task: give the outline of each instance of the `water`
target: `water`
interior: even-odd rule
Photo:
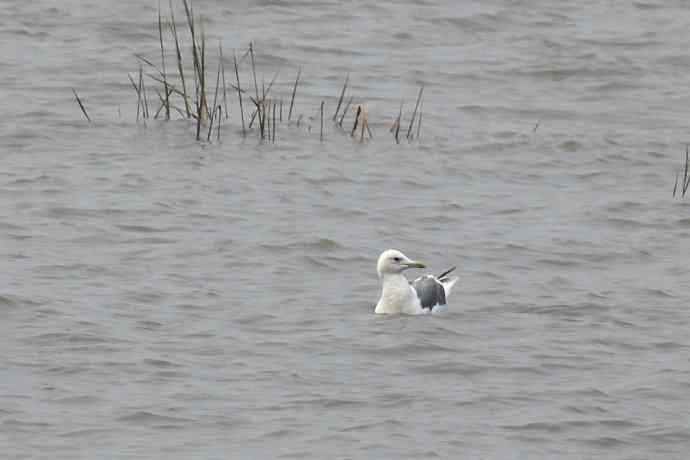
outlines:
[[[690,214],[689,201],[671,197],[675,171],[681,170],[690,114],[689,10],[684,2],[494,1],[484,2],[245,2],[195,1],[213,49],[220,38],[227,56],[255,40],[259,80],[269,81],[279,69],[275,92],[287,100],[299,64],[304,70],[294,109],[307,120],[325,99],[328,116],[348,71],[353,93],[369,106],[374,139],[359,145],[327,122],[326,141],[319,143],[318,128],[279,126],[275,145],[241,138],[234,92],[221,143],[196,143],[191,125],[185,120],[136,122],[136,98],[126,76],[138,72],[135,51],[157,60],[156,2],[5,2],[0,20],[3,120],[0,124],[0,231],[2,236],[0,282],[0,441],[4,458],[243,458],[284,458],[681,459],[690,448],[688,297]],[[376,318],[372,313],[379,291],[374,265],[379,252],[391,246],[427,263],[435,273],[457,264],[460,280],[445,316]],[[387,129],[404,97],[406,121],[420,84],[425,84],[422,142],[394,144]],[[76,87],[96,124],[88,126],[72,98]],[[241,79],[250,82],[245,59]]]

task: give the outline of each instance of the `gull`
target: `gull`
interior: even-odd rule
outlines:
[[[377,264],[377,271],[382,284],[382,292],[375,309],[375,314],[393,314],[400,313],[416,315],[420,314],[441,312],[447,310],[446,300],[458,279],[458,277],[447,277],[456,267],[451,268],[437,277],[429,274],[418,277],[411,284],[402,272],[410,268],[425,268],[425,264],[410,259],[398,250],[390,249],[383,252],[379,257]]]

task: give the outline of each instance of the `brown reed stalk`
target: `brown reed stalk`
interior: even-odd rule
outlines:
[[[343,111],[338,123],[338,126],[342,127],[343,121],[346,114],[353,100],[353,97],[355,96],[350,96],[350,97]]]
[[[303,114],[299,114],[301,115],[299,116],[297,121],[296,124],[297,127],[300,127],[303,119]]]
[[[676,171],[675,176],[675,181],[674,185],[673,192],[672,196],[675,197],[676,195],[676,194],[678,183],[679,174],[678,171]]]
[[[424,88],[424,85],[421,85],[420,88],[417,99],[416,103],[410,123],[406,136],[408,140],[411,140],[412,130],[416,117],[421,100]]]
[[[180,77],[182,88],[182,95],[184,102],[185,106],[185,110],[187,118],[191,118],[191,113],[189,105],[189,101],[187,95],[182,59],[177,31],[176,26],[174,14],[172,6],[172,0],[169,0],[169,6],[171,18],[170,27],[174,39],[175,45],[176,54],[178,70]]]
[[[248,129],[251,129],[255,120],[256,120],[258,112],[258,109],[254,109],[254,111],[253,111],[248,124]]]
[[[346,91],[349,79],[349,73],[348,73],[345,80],[344,84],[342,88],[335,112],[332,118],[332,121],[336,122],[340,108]]]
[[[281,97],[280,102],[279,117],[279,121],[282,122],[283,120],[283,100]]]
[[[160,0],[159,0],[158,11],[158,25],[159,39],[161,54],[161,61],[162,73],[164,89],[165,100],[166,120],[170,120],[170,109],[168,88],[166,71],[165,58],[165,54],[163,42],[163,31],[161,13]]]
[[[233,49],[233,58],[236,76],[237,85],[237,89],[239,101],[240,111],[240,115],[242,126],[242,133],[243,137],[246,136],[245,124],[244,119],[244,113],[242,99],[242,94],[239,77],[238,69],[238,65],[235,51]]]
[[[324,126],[323,122],[324,106],[324,101],[322,101],[320,107],[320,141],[323,142],[324,138],[324,134],[323,130]]]
[[[89,123],[93,122],[92,121],[89,116],[84,105],[82,101],[78,95],[75,89],[72,89],[73,93],[78,104],[83,114]]]
[[[296,91],[299,80],[301,73],[301,65],[298,70],[297,76],[293,88],[290,105],[288,115],[288,122],[290,122],[291,118]]]

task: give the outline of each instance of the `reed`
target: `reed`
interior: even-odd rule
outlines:
[[[255,86],[255,92],[256,98],[258,101],[259,97],[258,86],[257,81],[255,63],[253,42],[250,42],[249,47],[249,51],[251,62],[253,78]]]
[[[210,142],[214,121],[216,113],[215,107],[214,105],[214,109],[212,112],[210,117],[209,118],[208,129],[207,138],[207,142]]]
[[[175,45],[176,55],[178,71],[180,78],[182,89],[182,95],[185,106],[185,113],[187,118],[191,118],[191,113],[189,104],[189,100],[187,96],[186,85],[183,67],[182,58],[176,26],[173,8],[172,7],[172,0],[169,0],[169,5],[171,18],[170,27],[174,39]]]
[[[223,103],[225,114],[226,121],[228,118],[227,95],[226,82],[224,62],[222,47],[222,44],[219,40],[219,49],[220,65],[222,77],[223,99]]]
[[[165,61],[165,53],[163,41],[163,28],[162,23],[160,2],[159,0],[158,11],[158,25],[159,39],[161,55],[161,65],[165,99],[164,102],[166,116],[166,120],[170,120],[170,108],[168,86],[167,79],[167,75]]]
[[[681,197],[684,198],[690,185],[690,177],[689,173],[690,167],[690,162],[688,146],[686,144],[685,159],[683,171],[683,176],[681,182]],[[679,172],[676,172],[676,174],[673,192],[673,196],[675,198],[678,187]]]
[[[137,112],[136,119],[138,123],[140,115],[141,99],[141,94],[140,89],[130,74],[128,74],[129,79],[133,88],[135,91],[137,95]]]
[[[350,96],[350,97],[344,109],[338,122],[338,126],[342,128],[342,125],[346,114],[353,100],[354,96]]]
[[[213,106],[213,112],[217,111],[216,110],[218,99],[218,95],[220,87],[221,68],[222,62],[222,58],[219,58],[219,60],[217,68],[217,74],[215,90],[214,94],[214,98],[212,108]],[[219,50],[219,56],[222,56],[222,51]],[[219,47],[220,49],[220,44]]]
[[[272,139],[273,143],[275,143],[276,129],[276,105],[277,104],[273,103],[273,115],[272,117],[273,121],[272,132]]]
[[[422,94],[423,96],[424,85],[421,85],[420,88],[415,106],[410,124],[408,128],[407,134],[406,136],[408,140],[412,140],[412,131],[417,114],[421,102]]]
[[[324,122],[323,118],[324,110],[324,101],[321,101],[320,110],[320,141],[323,142],[324,138]]]
[[[686,144],[685,149],[685,168],[683,172],[683,198],[685,198],[685,194],[688,190],[688,186],[690,186],[690,176],[688,176],[688,147]]]
[[[218,143],[220,141],[221,129],[222,119],[221,114],[221,110],[222,110],[220,105],[218,105],[217,112],[218,110],[218,114],[217,133],[217,139]]]
[[[360,117],[362,111],[362,107],[363,106],[359,105],[356,108],[356,112],[352,130],[351,131],[351,137],[354,137],[354,135],[357,129]]]
[[[420,104],[420,109],[418,118],[417,127],[417,134],[416,136],[419,141],[421,137],[421,135],[422,115],[423,115],[422,109],[423,107],[423,101],[421,105]]]
[[[223,43],[218,43],[218,62],[213,62],[216,56],[209,56],[202,17],[195,14],[191,0],[181,0],[186,20],[182,19],[183,29],[185,22],[189,33],[189,39],[184,31],[178,31],[172,0],[168,0],[169,16],[164,13],[159,0],[157,15],[158,42],[160,61],[136,54],[139,64],[138,80],[134,71],[128,78],[137,95],[137,122],[141,119],[144,125],[155,108],[154,118],[170,120],[174,110],[183,117],[195,119],[196,125],[196,138],[199,142],[206,133],[206,141],[210,142],[216,127],[215,138],[220,141],[222,116],[228,121],[232,102],[228,100],[228,91],[237,90],[242,131],[244,138],[257,121],[259,140],[275,143],[278,125],[283,122],[283,107],[285,102],[287,124],[292,125],[292,113],[296,115],[298,129],[306,122],[310,133],[319,116],[319,138],[323,143],[326,139],[326,117],[330,116],[333,123],[341,128],[348,113],[352,110],[355,114],[350,137],[358,136],[361,143],[367,135],[373,140],[372,128],[369,124],[367,107],[363,104],[354,104],[349,85],[350,72],[346,73],[337,97],[321,100],[315,114],[308,108],[298,115],[295,105],[296,93],[302,78],[302,65],[298,67],[291,92],[289,104],[279,96],[273,97],[271,92],[280,74],[276,71],[267,85],[263,75],[257,75],[257,56],[253,40],[242,51],[242,57],[237,57],[237,51],[233,49],[233,61],[236,81],[232,82],[231,72],[226,79]],[[407,130],[407,139],[420,138],[423,113],[423,97],[425,86],[421,84]],[[239,65],[245,57],[251,66],[249,78],[254,85],[254,95],[249,88],[242,88],[239,73]],[[690,186],[689,172],[683,175],[682,183],[679,172],[673,194],[687,191]],[[394,135],[396,143],[400,143],[400,136],[403,107],[401,102],[398,116],[390,130]],[[208,82],[209,66],[217,64],[215,88],[211,99],[212,80]],[[191,39],[191,61],[185,66],[182,50]],[[73,90],[76,99],[86,119],[92,121],[77,93]],[[244,104],[248,96],[253,106],[246,121]],[[325,113],[327,101],[334,101],[334,113]],[[150,106],[147,92],[152,91],[155,102]],[[152,87],[146,88],[148,78],[157,83]],[[182,98],[183,104],[177,102],[178,96]],[[188,74],[191,70],[194,82]],[[258,85],[259,76],[263,85]],[[172,42],[165,43],[172,37]]]
[[[242,98],[242,92],[240,84],[239,74],[238,69],[238,65],[235,51],[233,49],[233,59],[236,77],[238,97],[239,101],[240,113],[241,122],[242,126],[242,133],[243,137],[246,136],[245,124],[244,119],[244,114]]]
[[[75,89],[72,89],[73,93],[78,104],[83,114],[89,123],[93,123],[89,116],[84,105],[82,101],[78,95]]]
[[[349,73],[346,77],[344,84],[342,88],[336,108],[336,110],[332,118],[332,121],[336,122],[338,115],[345,94],[349,79]]]
[[[140,64],[139,73],[139,86],[143,103],[142,110],[144,119],[149,117],[148,99],[147,97],[145,84],[144,83],[142,66]]]
[[[402,113],[404,102],[404,100],[401,100],[401,102],[399,110],[399,114],[392,128],[390,129],[394,130],[394,137],[397,145],[398,143],[399,145],[399,134],[401,123]]]
[[[297,86],[301,75],[301,65],[298,69],[297,77],[296,77],[291,97],[290,105],[288,113],[288,123],[290,122],[293,109],[294,101],[296,93]]]

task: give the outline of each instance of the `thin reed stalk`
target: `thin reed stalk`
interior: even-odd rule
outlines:
[[[323,120],[324,108],[324,101],[321,102],[320,111],[320,141],[323,142],[324,138],[324,130],[323,132],[324,126]]]
[[[209,124],[207,136],[207,142],[210,142],[210,138],[212,133],[213,126],[215,119],[216,111],[214,106],[214,109],[211,114],[209,118]]]
[[[349,79],[349,74],[347,74],[344,84],[342,88],[335,112],[332,118],[332,121],[336,122],[338,115],[339,111],[346,91]]]
[[[398,143],[399,145],[399,134],[401,123],[402,112],[404,101],[405,100],[401,100],[400,108],[398,117],[394,125],[395,131],[394,137],[397,145]]]
[[[355,96],[350,96],[350,97],[345,107],[339,120],[338,124],[342,129],[342,125],[346,114],[353,100],[353,97]]]
[[[420,109],[418,118],[417,127],[417,133],[416,135],[418,141],[421,137],[421,129],[423,112],[422,109],[423,105],[423,101],[421,105],[420,104]]]
[[[217,108],[218,114],[217,133],[217,140],[219,143],[220,139],[221,131],[222,118],[221,113],[222,109],[220,103]]]
[[[357,109],[353,126],[351,133],[351,137],[354,137],[359,121],[362,110],[362,108],[360,104],[358,107],[357,105]]]
[[[166,120],[170,120],[170,111],[169,96],[167,78],[165,60],[165,54],[163,40],[163,31],[161,13],[160,1],[159,0],[158,11],[158,25],[159,39],[161,54],[161,61],[162,75],[164,88],[165,102],[165,106]]]
[[[408,140],[411,140],[412,132],[412,130],[421,101],[422,96],[424,88],[424,85],[421,85],[418,95],[417,99],[410,124],[408,128],[407,134],[406,136]]]
[[[688,147],[686,144],[685,149],[685,170],[683,173],[683,198],[685,198],[685,194],[688,190],[688,186],[690,186],[690,177],[688,177]]]
[[[239,101],[240,111],[240,115],[242,126],[242,133],[243,137],[246,136],[245,124],[244,119],[244,114],[242,98],[242,94],[238,70],[238,65],[235,51],[233,49],[233,58],[237,84],[237,89]]]
[[[171,17],[170,28],[172,32],[175,43],[176,54],[178,70],[180,77],[182,88],[182,96],[184,101],[185,107],[185,111],[187,118],[191,118],[191,113],[189,105],[189,101],[187,95],[182,59],[177,31],[176,26],[174,14],[172,6],[172,0],[169,0],[170,13]]]
[[[83,114],[89,123],[93,122],[92,121],[89,116],[84,105],[82,101],[78,95],[75,89],[72,89],[73,93],[78,104]]]
[[[253,78],[255,86],[255,94],[258,101],[259,98],[258,86],[257,82],[254,55],[253,42],[250,42],[249,49],[250,56],[252,69]]]
[[[258,109],[256,109],[253,111],[248,124],[248,129],[251,129],[255,120],[256,120],[257,116],[259,112]]]
[[[140,87],[136,84],[133,78],[129,73],[128,75],[129,79],[134,89],[137,94],[137,110],[136,119],[137,123],[139,121],[142,102],[141,99],[141,91]]]
[[[276,105],[274,101],[273,106],[273,114],[272,119],[273,117],[272,136],[272,142],[275,143],[276,125]]]
[[[219,40],[219,50],[221,70],[222,77],[223,99],[223,103],[225,114],[226,121],[228,118],[227,96],[226,81],[224,63],[222,48],[222,44]]]
[[[139,73],[139,85],[142,96],[143,104],[143,118],[149,118],[149,113],[148,104],[145,86],[143,76],[143,70],[140,64]]]
[[[220,84],[221,69],[222,59],[218,62],[217,72],[216,85],[214,94],[214,98],[212,108],[213,106],[213,113],[214,111],[215,113],[217,104],[219,88]]]
[[[288,122],[290,122],[291,118],[296,91],[298,83],[300,78],[301,72],[301,65],[298,70],[297,76],[293,88],[288,115]]]

